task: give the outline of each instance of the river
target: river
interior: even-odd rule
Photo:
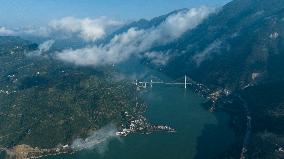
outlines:
[[[186,90],[181,86],[169,86],[157,85],[143,93],[143,100],[147,103],[148,107],[147,111],[145,115],[151,124],[158,124],[167,125],[177,130],[177,133],[166,133],[160,132],[146,135],[134,134],[125,137],[115,138],[109,142],[107,147],[102,154],[101,150],[96,149],[79,151],[73,154],[68,154],[56,156],[45,157],[44,159],[88,159],[92,158],[99,159],[201,159],[214,158],[227,149],[234,141],[234,133],[229,127],[229,123],[230,117],[226,114],[221,112],[211,113],[202,106],[204,99],[191,91],[190,88]],[[159,74],[158,76],[167,80],[170,78]]]

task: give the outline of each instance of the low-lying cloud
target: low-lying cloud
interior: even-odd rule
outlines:
[[[112,124],[110,124],[94,132],[88,137],[85,139],[81,139],[81,138],[74,140],[71,146],[71,148],[75,150],[75,151],[79,150],[88,149],[95,149],[100,153],[104,153],[108,148],[108,144],[110,140],[115,138],[119,138],[116,134],[117,130],[115,126]]]
[[[82,66],[96,66],[117,64],[126,60],[133,56],[139,56],[146,57],[152,61],[152,63],[159,65],[165,65],[169,59],[170,55],[169,52],[163,53],[151,50],[154,47],[169,43],[178,38],[187,31],[192,29],[199,25],[209,14],[215,11],[215,9],[206,7],[200,7],[181,11],[169,16],[158,26],[146,29],[137,28],[133,27],[123,32],[112,37],[109,42],[103,44],[89,45],[83,48],[73,49],[72,48],[63,50],[54,54],[56,59]],[[4,27],[0,27],[0,34],[11,35],[18,35],[39,36],[47,38],[58,39],[62,38],[66,39],[74,37],[80,38],[87,42],[93,42],[104,38],[115,30],[123,25],[123,23],[119,21],[109,19],[105,17],[95,18],[97,19],[85,18],[81,19],[73,17],[64,17],[64,18],[51,21],[46,27],[33,27],[15,30],[8,29]],[[50,41],[41,45],[35,54],[40,55],[48,51],[50,47],[54,42]],[[197,57],[199,62],[201,58]]]
[[[169,52],[163,53],[165,52],[161,52],[154,51],[150,52],[147,52],[143,55],[148,59],[154,64],[158,66],[161,66],[166,65],[170,58]]]
[[[49,52],[55,42],[54,40],[48,40],[39,45],[37,50],[30,52],[29,55],[36,56],[42,56],[46,53],[48,53],[48,50]]]
[[[6,28],[4,27],[0,27],[0,35],[7,35],[5,36],[9,35],[13,35],[14,33],[14,31]]]
[[[40,37],[49,38],[66,39],[74,37],[83,39],[84,41],[91,42],[105,37],[109,33],[116,29],[123,24],[123,22],[114,20],[104,17],[100,17],[95,19],[89,18],[83,18],[83,19],[72,17],[64,17],[60,19],[51,20],[46,27],[28,27],[13,29],[8,29],[4,27],[0,27],[0,35],[6,35],[27,36]]]
[[[72,33],[85,40],[86,41],[95,41],[99,39],[104,37],[110,30],[123,24],[121,22],[109,19],[105,17],[102,17],[95,19],[88,18],[80,19],[72,17],[64,17],[64,18],[56,20],[54,20],[49,23],[49,27],[53,30],[61,32],[70,33]]]
[[[212,43],[206,48],[201,52],[197,54],[193,57],[193,59],[195,62],[198,67],[203,61],[204,61],[208,59],[212,56],[212,54],[216,53],[220,49],[222,42],[223,41],[217,40]]]
[[[78,65],[82,65],[84,66],[89,65],[96,66],[110,64],[116,64],[128,59],[129,57],[143,53],[147,52],[149,53],[145,55],[152,57],[157,57],[156,60],[163,59],[162,54],[158,56],[154,56],[148,52],[151,48],[155,46],[166,44],[174,40],[179,37],[184,33],[189,30],[194,28],[204,20],[208,15],[214,11],[214,9],[206,7],[202,7],[198,8],[194,8],[187,11],[182,11],[170,16],[162,23],[159,26],[148,29],[131,28],[127,31],[123,33],[116,35],[111,39],[109,43],[102,45],[89,46],[84,48],[78,49],[68,49],[61,52],[57,53],[57,58],[64,61]]]
[[[53,40],[50,40],[46,41],[40,45],[39,46],[39,51],[42,52],[46,52],[50,50],[50,49],[53,45],[55,41]]]

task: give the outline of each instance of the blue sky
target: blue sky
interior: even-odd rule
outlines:
[[[212,6],[222,6],[230,0],[0,0],[0,26],[10,26],[14,27],[25,26],[37,26],[46,24],[49,20],[70,16],[79,17],[77,18],[89,17],[94,18],[102,16],[106,16],[110,18],[122,20],[133,20],[143,18],[147,19],[164,14],[177,9],[184,8],[190,8],[199,6],[203,5]]]

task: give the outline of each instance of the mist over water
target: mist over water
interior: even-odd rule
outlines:
[[[93,149],[97,150],[100,154],[103,154],[108,148],[109,141],[116,138],[117,139],[119,139],[120,138],[116,135],[117,129],[114,124],[110,124],[90,134],[90,136],[85,139],[79,138],[74,140],[71,146],[71,148],[75,150],[76,151],[86,149],[92,150]]]

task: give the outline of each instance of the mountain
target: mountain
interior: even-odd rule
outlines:
[[[145,19],[141,19],[137,21],[134,21],[124,25],[120,28],[116,30],[109,35],[105,38],[101,39],[103,40],[98,40],[96,43],[100,44],[105,43],[107,43],[117,35],[127,32],[129,29],[134,28],[141,30],[144,30],[156,27],[160,25],[162,23],[169,17],[176,14],[181,12],[185,12],[189,10],[185,8],[183,9],[181,9],[173,11],[167,14],[156,17],[153,18],[149,20]]]
[[[265,81],[274,80],[283,80],[284,74],[281,64],[284,58],[283,51],[284,47],[283,42],[284,21],[283,17],[284,13],[284,1],[278,0],[273,0],[269,1],[263,0],[236,0],[226,5],[220,10],[212,15],[195,29],[188,32],[174,42],[157,49],[164,51],[170,49],[176,53],[164,70],[171,75],[179,77],[186,74],[198,81],[209,84],[213,86],[217,86],[226,87],[230,89],[239,89],[260,79]]]
[[[1,138],[0,142],[0,158],[3,158],[1,151],[19,151],[19,158],[37,157],[46,154],[56,154],[60,151],[67,151],[61,145],[71,144],[76,138],[87,137],[90,133],[103,127],[107,124],[112,123],[119,128],[123,122],[129,119],[121,113],[127,111],[129,117],[136,116],[141,108],[135,99],[135,90],[133,86],[127,82],[115,80],[111,75],[117,74],[111,68],[97,68],[77,67],[72,65],[68,65],[56,60],[45,57],[32,56],[28,53],[38,49],[38,45],[22,39],[18,37],[4,37],[0,36],[0,134]]]
[[[193,30],[188,31],[181,37],[166,45],[151,49],[152,51],[167,52],[173,52],[168,64],[162,67],[153,66],[175,78],[180,77],[186,74],[194,80],[202,83],[213,89],[225,88],[230,90],[235,94],[241,95],[248,107],[247,110],[240,106],[240,101],[228,104],[220,104],[218,107],[228,112],[232,115],[232,126],[236,129],[242,129],[244,132],[247,123],[244,120],[249,114],[252,119],[252,132],[248,148],[248,158],[283,158],[284,154],[283,150],[284,144],[284,128],[283,124],[284,120],[284,64],[284,0],[234,0],[210,16]],[[237,153],[233,158],[240,158]],[[223,158],[229,158],[233,155],[228,155]],[[243,143],[237,143],[241,148]]]
[[[162,43],[154,46],[149,51],[170,54],[168,62],[161,66],[152,65],[145,59],[145,63],[167,74],[175,79],[185,75],[189,76],[194,80],[207,86],[213,90],[228,89],[232,94],[225,97],[216,102],[216,111],[225,111],[231,115],[231,125],[236,134],[236,143],[219,158],[240,158],[240,153],[245,144],[247,149],[246,158],[275,159],[284,158],[284,64],[284,0],[234,0],[212,14],[195,28],[187,31],[180,37],[166,44]],[[0,109],[0,137],[4,136],[0,143],[0,152],[1,146],[12,148],[20,144],[26,144],[33,147],[46,148],[54,148],[62,144],[71,144],[76,137],[86,137],[91,130],[98,130],[107,123],[112,122],[120,126],[127,116],[135,117],[140,115],[141,108],[132,107],[136,105],[134,89],[123,81],[113,81],[110,74],[115,74],[111,68],[101,68],[97,69],[71,66],[55,60],[28,57],[23,53],[36,50],[38,46],[17,37],[0,37],[0,98],[1,102]],[[107,43],[117,35],[126,32],[131,28],[148,29],[159,26],[171,15],[188,10],[183,9],[149,20],[144,19],[125,25],[97,43]],[[251,128],[247,121],[251,121]],[[130,115],[123,113],[128,111]],[[74,43],[79,43],[75,39]]]

